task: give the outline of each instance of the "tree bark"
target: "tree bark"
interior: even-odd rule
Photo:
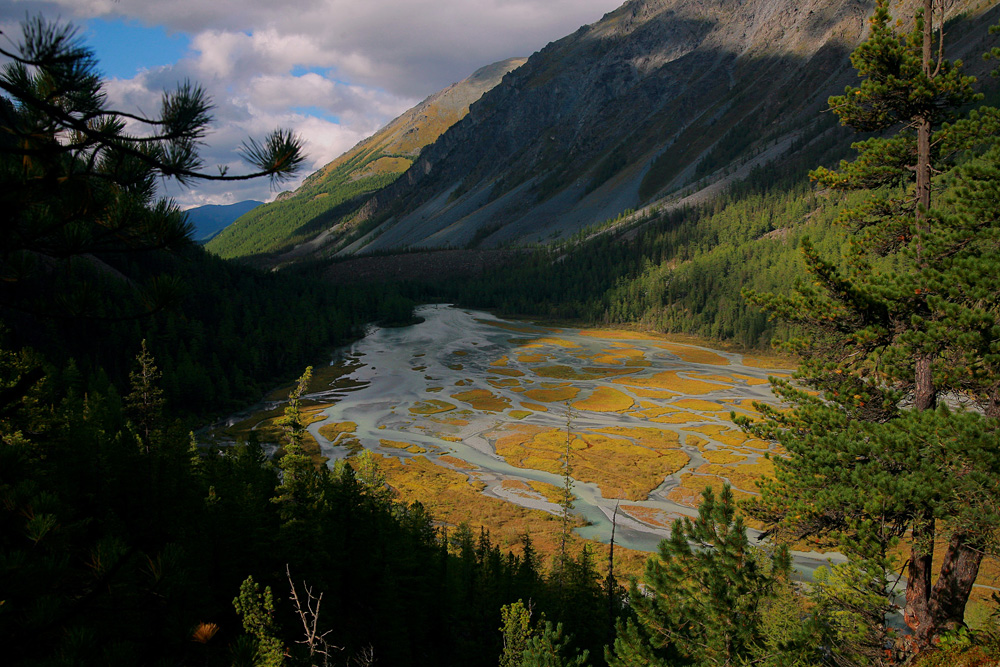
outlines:
[[[938,580],[934,585],[931,592],[931,608],[934,618],[935,632],[951,630],[964,625],[965,608],[984,556],[984,552],[969,545],[965,534],[957,533],[952,536],[947,550],[943,558]]]
[[[915,520],[911,535],[911,547],[910,556],[907,566],[907,584],[905,596],[904,622],[912,630],[917,642],[917,651],[924,646],[922,637],[934,634],[934,622],[931,611],[931,575],[933,564],[933,548],[935,532],[934,518],[928,510]]]

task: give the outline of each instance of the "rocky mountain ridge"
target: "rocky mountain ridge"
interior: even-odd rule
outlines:
[[[446,130],[468,113],[469,106],[492,88],[506,73],[526,62],[526,58],[512,58],[480,68],[469,77],[432,95],[402,114],[370,137],[360,142],[341,156],[306,178],[294,193],[283,193],[274,201],[240,218],[207,246],[225,258],[288,251],[294,245],[308,242],[320,234],[320,243],[311,243],[299,248],[292,256],[305,255],[312,246],[321,244],[326,235],[322,233],[343,218],[352,215],[371,193],[390,183],[408,169],[425,145],[432,143]]]
[[[402,178],[368,202],[357,219],[371,229],[365,238],[337,249],[341,254],[423,247],[494,246],[565,238],[581,229],[654,202],[664,204],[730,176],[733,171],[766,164],[819,139],[834,124],[830,114],[822,114],[827,98],[858,80],[847,56],[865,37],[873,0],[804,1],[782,0],[631,0],[600,21],[542,49],[471,108],[469,115],[426,149]],[[954,5],[952,15],[964,13],[967,19],[952,28],[950,57],[965,57],[973,69],[983,69],[979,54],[996,3],[972,0]],[[900,16],[912,16],[912,7],[901,7]]]

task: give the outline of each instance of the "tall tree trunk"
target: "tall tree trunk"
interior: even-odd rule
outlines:
[[[924,646],[923,637],[934,634],[934,622],[931,611],[933,554],[935,531],[934,517],[930,511],[926,511],[915,520],[911,535],[911,547],[910,556],[907,566],[907,584],[905,596],[904,622],[912,630],[917,641],[916,650]]]
[[[931,592],[931,610],[934,617],[937,632],[951,630],[964,625],[965,608],[984,556],[984,552],[970,545],[965,534],[957,533],[952,536],[947,550],[942,560],[941,570]]]

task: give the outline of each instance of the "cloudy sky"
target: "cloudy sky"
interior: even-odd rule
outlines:
[[[292,128],[305,139],[308,161],[302,177],[330,161],[416,103],[487,64],[513,56],[526,56],[620,6],[623,0],[293,0],[0,0],[0,26],[6,49],[20,36],[19,24],[28,14],[74,22],[98,57],[112,106],[125,110],[157,111],[160,92],[188,79],[202,84],[214,98],[216,119],[204,154],[206,165],[226,164],[232,173],[244,169],[234,151],[245,137],[262,137],[276,127]],[[185,189],[169,188],[169,193],[183,206],[232,203],[246,199],[270,200],[276,194],[265,181],[240,184],[201,184]],[[282,190],[296,187],[298,180],[280,186]]]

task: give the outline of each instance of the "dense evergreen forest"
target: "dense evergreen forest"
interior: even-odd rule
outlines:
[[[981,100],[957,65],[928,66],[936,15],[929,9],[899,35],[882,1],[872,20],[872,36],[854,56],[863,83],[831,102],[845,124],[873,134],[854,146],[861,158],[811,172],[825,190],[796,185],[779,173],[762,173],[708,208],[654,214],[631,238],[603,234],[530,255],[503,273],[461,286],[336,288],[295,273],[257,273],[193,249],[182,214],[155,196],[155,179],[281,177],[300,163],[298,140],[282,130],[247,146],[251,173],[231,176],[199,173],[196,148],[208,117],[208,103],[195,85],[168,94],[147,135],[135,138],[106,106],[92,55],[67,28],[32,18],[0,74],[0,196],[8,214],[1,256],[0,315],[7,330],[0,354],[0,634],[6,664],[397,665],[787,665],[996,664],[1000,637],[995,598],[972,630],[965,609],[984,557],[995,554],[1000,517],[998,220],[1000,216],[1000,110],[964,111]],[[793,332],[789,345],[806,360],[797,383],[775,383],[790,410],[761,409],[763,419],[742,426],[783,445],[789,456],[775,462],[778,477],[739,513],[728,488],[704,494],[697,518],[676,522],[640,581],[626,587],[594,566],[592,553],[556,553],[546,565],[525,536],[518,553],[502,553],[487,534],[437,523],[421,506],[396,501],[370,455],[330,468],[303,452],[302,398],[311,376],[309,368],[290,391],[273,460],[254,437],[230,447],[200,447],[189,431],[193,419],[244,404],[374,320],[406,321],[415,295],[446,294],[510,312],[620,322],[729,338],[753,347]],[[792,584],[786,542],[813,538],[850,556],[805,588]],[[743,513],[765,525],[778,542],[753,547],[746,536]],[[905,567],[904,634],[888,623]],[[808,159],[839,149],[838,129]]]

